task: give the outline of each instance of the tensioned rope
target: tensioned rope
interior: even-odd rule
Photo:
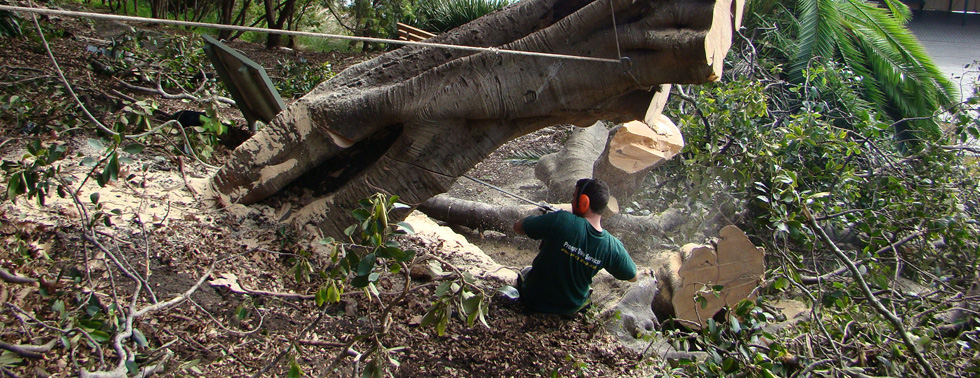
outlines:
[[[229,30],[322,38],[330,38],[364,42],[436,47],[468,51],[485,52],[573,60],[620,64],[622,64],[620,59],[601,58],[561,54],[537,52],[484,47],[467,46],[426,42],[407,41],[382,38],[349,36],[336,34],[296,31],[243,26],[174,20],[116,15],[52,9],[0,5],[0,10],[72,17],[119,21],[141,22],[180,26],[200,27]]]

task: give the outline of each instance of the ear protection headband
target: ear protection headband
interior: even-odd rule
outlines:
[[[589,208],[590,204],[590,200],[589,196],[585,194],[586,188],[594,181],[590,179],[578,188],[574,197],[576,201],[573,205],[573,210],[574,214],[579,215],[583,215]]]

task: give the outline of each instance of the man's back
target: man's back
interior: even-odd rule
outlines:
[[[628,280],[636,277],[636,267],[624,248],[621,242],[606,231],[598,231],[585,218],[562,211],[530,217],[523,220],[523,230],[530,238],[542,240],[540,251],[520,289],[522,301],[532,310],[551,313],[573,313],[581,308],[588,299],[592,278],[599,270],[605,269],[618,279]]]

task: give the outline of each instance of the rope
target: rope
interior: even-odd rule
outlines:
[[[174,20],[105,14],[40,8],[0,5],[0,10],[38,14],[53,15],[119,21],[140,22],[179,26],[199,27],[228,30],[299,36],[305,36],[319,38],[330,38],[362,42],[434,47],[479,52],[491,52],[497,54],[508,54],[515,55],[608,63],[621,64],[621,60],[561,54],[547,53],[493,48],[456,45],[426,42],[406,41],[382,38],[349,36],[333,34],[284,30],[254,27]]]
[[[466,174],[463,174],[462,176],[475,182],[481,184],[505,194],[528,203],[539,207],[549,212],[554,212],[559,210],[546,202],[535,202],[527,198],[508,191],[497,186],[493,185],[489,183]]]
[[[629,57],[624,57],[621,52],[617,22],[616,22],[614,2],[609,1],[612,19],[612,23],[616,46],[617,55],[619,58],[618,62],[620,63],[622,71],[630,77],[640,88],[645,88],[632,72],[632,65]]]

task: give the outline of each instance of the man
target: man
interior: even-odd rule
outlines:
[[[521,272],[517,284],[521,300],[531,310],[547,313],[573,314],[587,306],[591,288],[592,278],[599,270],[605,269],[619,280],[637,281],[637,271],[634,263],[620,241],[601,228],[601,215],[606,208],[609,198],[608,186],[601,180],[585,178],[578,181],[572,201],[573,213],[559,211],[537,216],[530,216],[514,223],[514,232],[541,241],[538,254],[530,267]]]

